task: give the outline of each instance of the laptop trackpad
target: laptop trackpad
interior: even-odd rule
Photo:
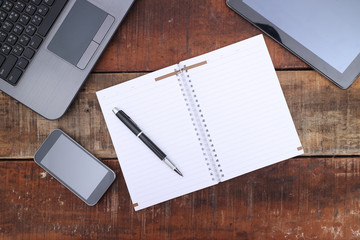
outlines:
[[[114,21],[114,18],[104,11],[85,0],[77,0],[63,22],[51,41],[48,46],[48,49],[70,63],[81,69],[84,69]]]

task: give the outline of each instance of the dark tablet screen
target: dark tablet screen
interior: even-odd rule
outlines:
[[[304,0],[300,1],[278,0],[265,1],[263,0],[243,0],[247,5],[255,10],[303,45],[340,72],[343,73],[360,52],[360,28],[358,24],[360,23],[360,0],[354,0],[341,1],[337,0]],[[348,5],[347,2],[353,2]]]
[[[282,0],[227,0],[229,6],[239,13],[293,52],[342,88],[346,88],[353,82],[360,71],[360,28],[358,25],[360,22],[360,0],[301,0],[296,1]]]

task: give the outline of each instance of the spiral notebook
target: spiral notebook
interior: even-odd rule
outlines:
[[[303,150],[262,35],[260,35],[203,55],[183,61],[179,63],[109,88],[99,91],[97,95],[135,210],[139,210],[170,199],[201,189],[298,155],[302,154]],[[124,110],[182,172],[184,177],[179,176],[166,165],[133,134],[111,111],[115,107]]]

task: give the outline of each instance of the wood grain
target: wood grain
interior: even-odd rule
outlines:
[[[259,170],[200,191],[165,202],[135,213],[124,180],[116,160],[105,161],[117,174],[117,179],[97,205],[93,207],[89,207],[45,172],[32,161],[0,161],[0,194],[1,198],[0,211],[0,240],[29,239],[63,239],[227,239],[359,239],[360,235],[359,219],[360,207],[359,189],[360,175],[360,158],[295,158]]]
[[[224,0],[137,0],[114,36],[94,70],[94,72],[128,72],[151,71],[160,69],[178,62],[222,47],[261,33],[248,22],[227,7]],[[266,41],[274,64],[277,69],[288,69],[309,68],[306,64],[266,36]]]
[[[224,0],[137,0],[105,51],[103,55],[65,115],[57,121],[48,121],[4,94],[0,95],[0,240],[104,239],[108,240],[127,239],[234,239],[238,240],[257,239],[360,239],[360,184],[360,84],[359,79],[346,91],[338,88],[268,37],[264,37],[275,67],[297,130],[305,151],[303,156],[285,161],[247,174],[209,188],[165,202],[135,213],[95,93],[104,88],[130,80],[141,75],[262,33],[227,7]],[[116,172],[117,179],[96,206],[89,207],[55,180],[32,161],[33,154],[55,127],[62,129]]]
[[[278,76],[297,130],[303,145],[306,156],[359,155],[360,143],[360,86],[359,80],[349,89],[345,91],[338,88],[314,71],[279,71]],[[103,158],[116,158],[113,146],[95,94],[96,91],[134,78],[141,75],[141,73],[124,73],[120,74],[92,74],[65,115],[58,121],[49,121],[39,116],[17,102],[4,95],[0,95],[0,118],[3,122],[0,126],[0,159],[27,159],[32,158],[37,149],[53,129],[58,128],[63,130],[98,157]]]

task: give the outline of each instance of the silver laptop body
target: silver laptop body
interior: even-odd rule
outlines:
[[[134,0],[68,0],[65,6],[47,35],[45,39],[16,86],[13,86],[0,78],[0,90],[12,97],[44,117],[51,120],[58,119],[64,114],[103,51],[131,6]],[[86,48],[77,59],[73,59],[60,53],[64,47],[65,40],[57,32],[61,30],[69,33],[69,26],[76,25],[71,23],[73,17],[79,14],[75,12],[75,5],[78,11],[84,11],[85,7],[90,8],[89,19],[94,19],[90,16],[98,12],[102,21],[89,44]],[[83,24],[84,28],[90,24]],[[82,22],[76,20],[75,23]],[[66,50],[71,51],[71,47]]]

